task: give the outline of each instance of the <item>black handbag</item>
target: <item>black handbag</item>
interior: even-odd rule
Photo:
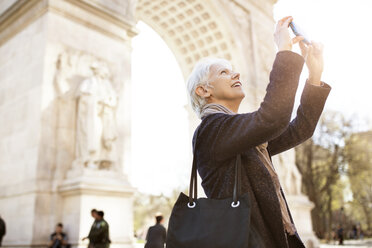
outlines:
[[[251,208],[248,193],[240,195],[241,187],[241,155],[236,155],[233,197],[223,199],[197,198],[197,173],[195,156],[194,156],[190,181],[189,196],[181,192],[173,208],[169,222],[167,235],[166,248],[248,248],[248,240],[249,236]],[[196,143],[193,150],[195,155]]]

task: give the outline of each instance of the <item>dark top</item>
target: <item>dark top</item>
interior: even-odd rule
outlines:
[[[53,241],[52,245],[49,247],[54,248],[60,248],[65,247],[59,239],[55,239],[56,236],[58,235],[56,232],[55,232],[50,235],[50,240]],[[61,235],[63,240],[66,241],[67,241],[67,235],[63,232],[59,234],[60,235]]]
[[[166,241],[166,230],[164,226],[160,224],[156,224],[156,225],[150,227],[147,233],[146,239],[147,241],[145,247],[146,248],[164,248],[164,245]]]
[[[197,147],[194,155],[196,160],[198,171],[202,179],[202,186],[208,198],[224,198],[232,196],[234,177],[234,164],[236,155],[241,153],[242,169],[242,192],[248,192],[251,200],[252,213],[251,218],[252,230],[250,234],[250,243],[255,236],[258,247],[277,248],[287,248],[288,244],[282,221],[280,206],[270,174],[258,156],[255,146],[268,142],[268,151],[271,156],[287,150],[303,142],[312,136],[330,90],[329,85],[317,86],[306,83],[301,99],[301,103],[297,111],[297,117],[290,122],[294,104],[295,96],[301,71],[304,63],[302,56],[289,51],[283,51],[277,53],[270,76],[270,82],[267,87],[265,97],[258,110],[250,113],[231,115],[220,113],[210,115],[204,118],[199,126],[199,135],[197,140],[194,133],[193,147],[197,141]],[[304,247],[297,234],[299,247]]]
[[[93,224],[90,232],[88,236],[90,243],[95,244],[108,244],[111,242],[109,236],[109,226],[107,222],[103,219],[101,220],[96,220]]]
[[[91,226],[90,233],[89,231],[88,238],[91,243],[91,241],[89,237],[93,234],[91,233],[93,233],[96,226],[96,224],[98,221],[99,220],[94,220],[93,224]]]

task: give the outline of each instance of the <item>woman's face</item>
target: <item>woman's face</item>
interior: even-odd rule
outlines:
[[[226,102],[233,101],[242,100],[245,96],[244,92],[242,88],[242,84],[240,81],[240,74],[234,71],[226,65],[220,64],[213,64],[210,68],[208,80],[211,87],[207,87],[210,92],[210,98],[211,102]]]

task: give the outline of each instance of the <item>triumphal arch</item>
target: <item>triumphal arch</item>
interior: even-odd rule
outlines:
[[[1,0],[0,5],[0,111],[2,127],[0,131],[0,214],[7,223],[7,233],[2,244],[7,247],[37,247],[45,245],[49,235],[57,222],[63,222],[71,244],[75,247],[87,246],[80,239],[88,234],[92,220],[88,213],[94,207],[106,210],[106,218],[109,222],[113,247],[133,247],[133,213],[132,198],[135,190],[130,184],[123,168],[131,165],[130,156],[131,124],[131,40],[139,33],[135,25],[140,19],[151,26],[166,42],[176,57],[185,79],[196,61],[205,56],[218,56],[230,60],[248,86],[246,90],[246,101],[240,111],[251,111],[257,108],[265,92],[269,72],[276,52],[273,41],[273,6],[277,0],[44,0]],[[300,192],[301,178],[294,164],[294,151],[276,157],[276,164],[300,233],[304,241],[316,245],[316,240],[312,231],[309,211],[313,205]],[[190,136],[198,121],[190,109]]]

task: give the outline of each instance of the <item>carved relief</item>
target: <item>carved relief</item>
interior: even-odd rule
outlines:
[[[115,159],[115,143],[117,136],[115,114],[117,103],[117,97],[108,78],[108,72],[107,68],[94,62],[90,67],[92,71],[93,75],[80,83],[75,93],[77,106],[76,119],[76,159],[74,162],[81,166],[97,169],[111,169]]]
[[[82,171],[86,168],[93,169],[117,170],[116,159],[117,159],[116,148],[117,133],[116,122],[116,111],[118,103],[118,98],[112,82],[110,80],[110,74],[108,64],[104,61],[93,56],[79,51],[67,50],[59,54],[56,66],[56,70],[54,84],[56,93],[60,102],[59,115],[59,126],[68,130],[73,133],[73,140],[70,140],[69,144],[65,143],[65,146],[75,147],[72,160],[72,170]]]

